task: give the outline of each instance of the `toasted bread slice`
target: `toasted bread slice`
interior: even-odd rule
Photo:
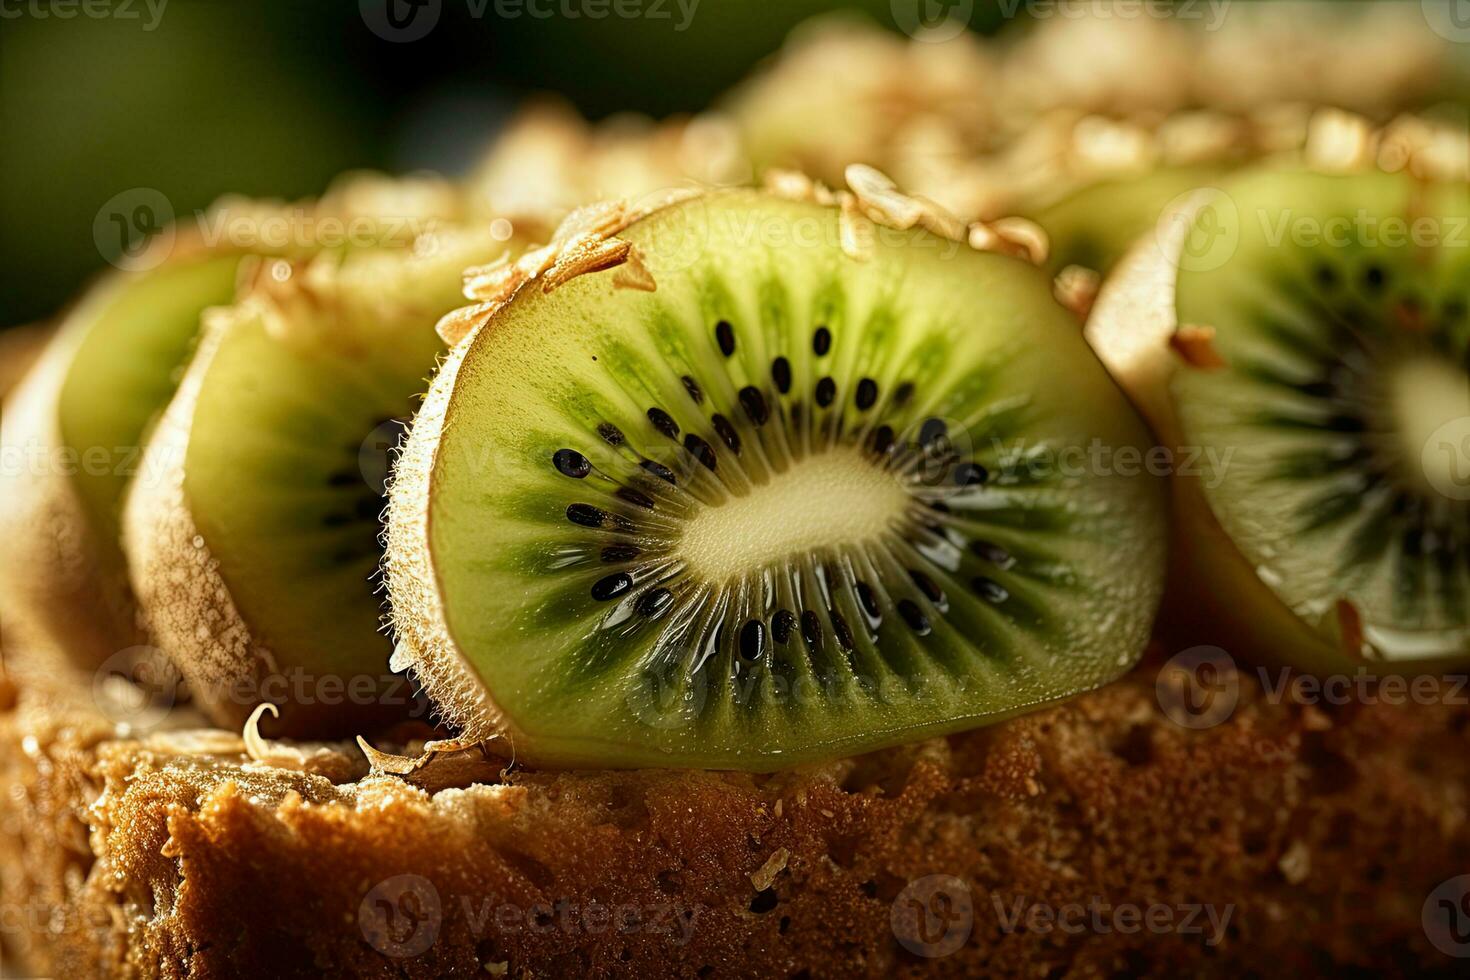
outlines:
[[[1428,895],[1470,855],[1470,710],[1461,704],[1314,706],[1274,697],[1244,670],[1234,711],[1213,728],[1177,726],[1159,707],[1153,661],[1118,683],[1061,705],[985,730],[772,776],[675,771],[531,772],[473,750],[447,754],[405,777],[373,771],[354,745],[273,747],[273,764],[254,761],[237,734],[202,728],[180,707],[150,734],[120,732],[86,685],[48,674],[8,679],[0,698],[0,875],[6,899],[5,947],[41,974],[61,976],[874,976],[1324,975],[1350,969],[1448,975],[1461,964],[1432,946],[1420,918]]]

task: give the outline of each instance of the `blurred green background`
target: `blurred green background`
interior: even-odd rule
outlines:
[[[224,191],[289,198],[318,193],[340,171],[364,167],[398,171],[427,167],[456,173],[471,161],[527,92],[558,91],[592,117],[630,108],[656,115],[700,109],[778,47],[793,24],[824,10],[852,8],[892,27],[894,2],[880,0],[634,0],[647,16],[590,18],[585,0],[535,0],[537,17],[515,0],[392,0],[403,24],[438,19],[421,39],[388,41],[368,25],[382,22],[384,0],[0,0],[0,327],[48,317],[105,263],[93,238],[93,220],[109,197],[140,186],[162,192],[177,214],[204,207]],[[999,0],[976,0],[969,21],[978,30],[993,30],[1003,20]]]

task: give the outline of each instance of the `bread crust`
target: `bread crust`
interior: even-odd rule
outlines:
[[[57,693],[54,679],[24,680],[0,704],[0,866],[5,892],[60,929],[7,927],[3,941],[41,973],[70,977],[363,976],[1153,976],[1328,975],[1355,968],[1391,975],[1447,975],[1463,964],[1435,950],[1420,924],[1424,901],[1470,854],[1470,709],[1459,703],[1312,705],[1270,697],[1251,671],[1239,674],[1239,704],[1225,722],[1204,730],[1177,726],[1159,708],[1157,656],[1119,682],[1051,709],[962,735],[771,776],[682,771],[529,772],[471,752],[403,778],[374,773],[351,745],[318,747],[303,772],[251,763],[234,734],[198,729],[183,708],[151,735],[119,738],[85,689]],[[1122,907],[1173,910],[1167,928],[1129,928]],[[1069,918],[1046,926],[1046,909]]]

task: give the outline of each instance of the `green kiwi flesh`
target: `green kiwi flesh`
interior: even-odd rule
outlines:
[[[450,721],[472,737],[506,736],[518,758],[549,766],[670,766],[770,770],[987,723],[1097,686],[1124,671],[1141,654],[1161,591],[1164,526],[1162,481],[1122,467],[1047,465],[1089,446],[1141,453],[1146,433],[1034,266],[1006,256],[978,253],[920,231],[884,231],[863,259],[844,252],[837,209],[732,190],[668,207],[622,231],[654,277],[655,291],[618,288],[615,271],[586,274],[549,292],[533,282],[451,352],[415,422],[390,495],[387,573],[400,654]]]
[[[1086,186],[1036,211],[1036,220],[1047,233],[1051,244],[1048,266],[1053,272],[1074,264],[1106,274],[1137,238],[1152,231],[1171,202],[1194,189],[1215,184],[1228,171],[1220,165],[1170,166],[1136,176],[1112,179]]]
[[[1314,640],[1285,655],[1312,669],[1336,662],[1412,670],[1470,657],[1470,497],[1454,491],[1470,482],[1465,469],[1470,433],[1470,255],[1465,248],[1470,192],[1463,184],[1437,185],[1388,174],[1329,175],[1269,171],[1247,174],[1225,185],[1239,237],[1232,248],[1207,250],[1180,268],[1175,299],[1178,323],[1210,325],[1222,368],[1183,367],[1170,377],[1168,390],[1181,444],[1200,447],[1226,463],[1200,485],[1209,509],[1257,579],[1307,627]],[[1197,227],[1209,236],[1221,230],[1218,216],[1201,214]]]
[[[258,290],[208,319],[205,338],[148,452],[161,476],[134,489],[127,510],[126,542],[135,584],[151,633],[178,664],[195,695],[218,723],[237,728],[263,700],[278,705],[280,717],[261,722],[266,733],[329,738],[403,717],[413,703],[408,684],[387,670],[391,644],[381,631],[382,603],[373,580],[382,562],[381,523],[389,454],[445,348],[432,328],[438,318],[461,303],[461,271],[494,258],[508,246],[489,237],[445,230],[434,235],[435,251],[423,257],[406,248],[327,255],[296,265],[276,259]]]
[[[110,276],[86,295],[64,321],[42,359],[8,404],[3,428],[6,448],[24,462],[0,475],[6,505],[0,512],[0,534],[7,542],[7,555],[0,567],[0,586],[8,619],[37,641],[59,648],[81,664],[93,665],[139,640],[118,534],[121,503],[128,482],[138,470],[145,432],[167,402],[193,344],[201,311],[209,306],[228,302],[233,295],[239,255],[193,254],[145,272]]]

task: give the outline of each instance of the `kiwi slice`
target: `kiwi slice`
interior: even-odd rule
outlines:
[[[8,544],[0,569],[0,598],[8,624],[88,668],[143,640],[119,539],[122,495],[141,470],[147,433],[173,393],[195,344],[202,311],[232,301],[242,258],[264,254],[300,257],[323,251],[406,243],[428,224],[454,215],[459,202],[444,182],[429,177],[398,180],[361,173],[339,181],[316,203],[287,205],[226,197],[194,227],[181,225],[164,239],[172,244],[166,259],[148,271],[110,274],[87,293],[59,327],[58,335],[5,412],[3,440],[8,459],[19,461],[0,472],[0,535]]]
[[[135,590],[152,637],[177,663],[195,696],[221,725],[238,727],[261,701],[277,704],[281,715],[264,726],[271,733],[329,737],[405,715],[412,702],[408,686],[386,670],[391,646],[380,630],[382,611],[373,576],[381,564],[380,523],[389,457],[444,347],[432,328],[439,317],[461,303],[462,270],[494,258],[509,247],[490,234],[442,230],[409,249],[321,255],[303,264],[277,259],[263,264],[246,294],[232,308],[210,312],[203,341],[148,448],[149,480],[136,483],[127,502],[125,540]]]
[[[1470,259],[1463,248],[1470,200],[1464,181],[1438,182],[1379,172],[1332,174],[1265,168],[1241,175],[1184,211],[1170,242],[1141,242],[1102,296],[1088,328],[1090,337],[1161,433],[1193,470],[1175,483],[1180,547],[1194,581],[1239,639],[1261,655],[1322,672],[1362,666],[1389,671],[1427,670],[1470,657],[1470,475],[1470,359]]]
[[[982,724],[1091,688],[1126,670],[1143,648],[1163,583],[1162,480],[1086,461],[1088,453],[1140,453],[1147,434],[1035,267],[1007,255],[975,251],[922,230],[881,228],[867,238],[837,208],[753,191],[721,191],[656,210],[593,247],[583,235],[564,246],[583,276],[538,258],[510,299],[454,316],[473,330],[450,354],[413,426],[390,496],[387,572],[401,665],[412,667],[449,720],[473,738],[507,735],[518,758],[557,766],[677,766],[769,770]]]
[[[0,474],[5,506],[0,509],[0,536],[8,543],[0,571],[0,588],[7,624],[85,664],[91,666],[140,641],[117,537],[120,499],[127,482],[138,471],[144,430],[172,391],[178,366],[186,359],[203,308],[231,299],[239,256],[204,253],[168,262],[143,274],[116,274],[90,292],[66,318],[46,353],[6,405],[3,440],[8,464]]]

